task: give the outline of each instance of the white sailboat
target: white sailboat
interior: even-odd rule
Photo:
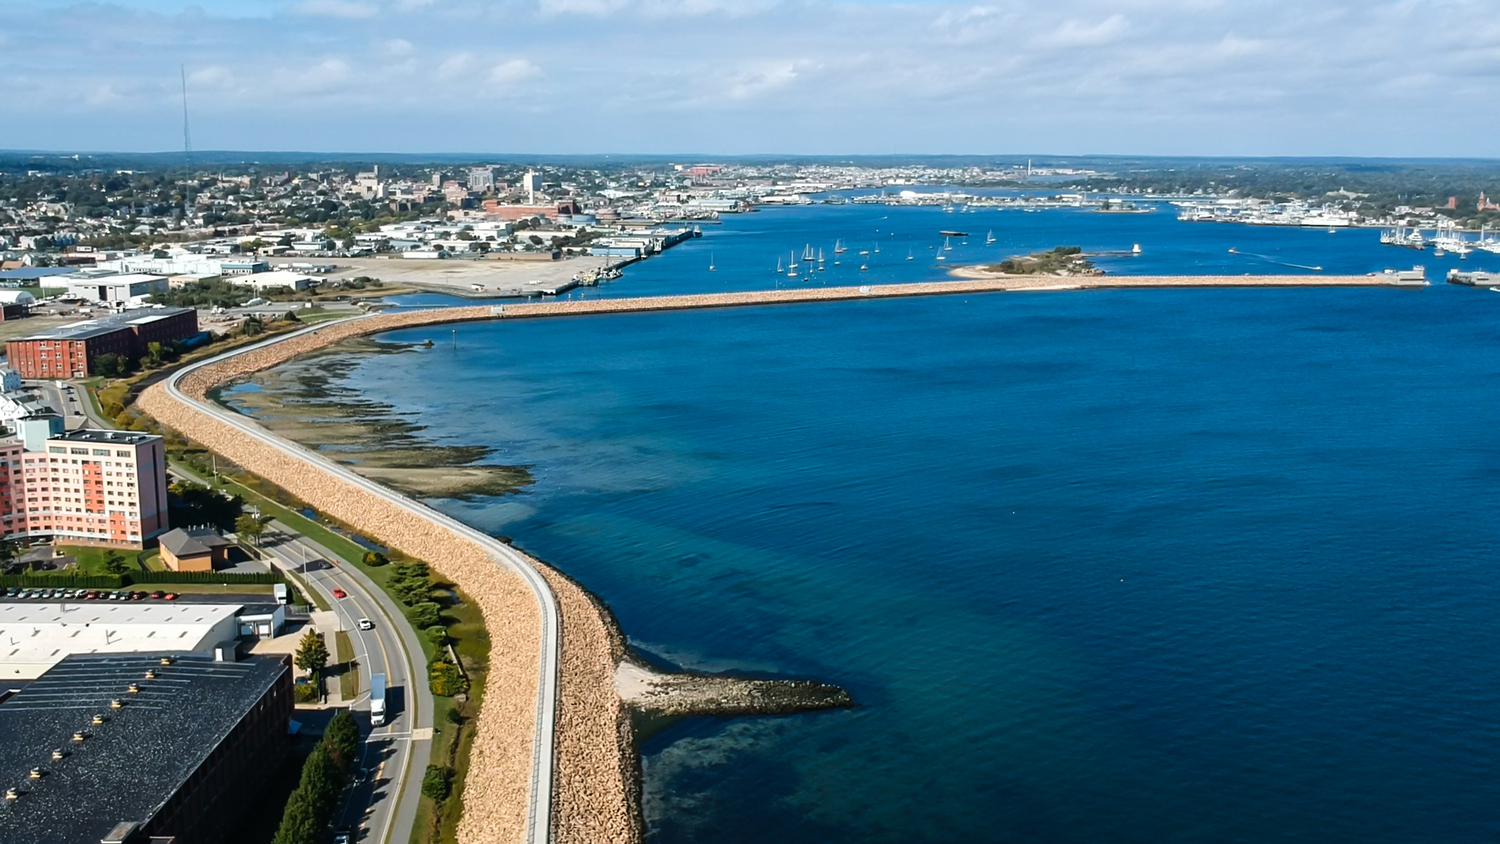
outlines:
[[[803,261],[810,263],[814,260],[814,254],[809,243],[804,247],[803,256],[802,255]]]
[[[878,241],[874,244],[874,248],[873,251],[875,254],[879,254],[880,250],[879,246]]]
[[[991,245],[995,243],[996,239],[993,234],[992,230],[987,234],[986,241],[986,245]]]
[[[914,260],[914,256],[913,252],[909,248],[909,253],[907,259],[908,261],[912,261]]]
[[[1141,247],[1139,243],[1135,243],[1132,248],[1132,254],[1138,255],[1142,253]]]
[[[837,255],[842,254],[846,251],[846,247],[842,244],[842,240],[840,239],[836,241],[834,249],[834,253]]]
[[[777,264],[775,271],[778,275],[784,272],[783,265],[778,255]]]
[[[949,239],[945,237],[943,251],[951,251],[952,247]]]
[[[822,248],[818,250],[817,262],[821,265],[825,262],[825,260]]]
[[[786,275],[790,278],[794,278],[798,276],[797,269],[799,266],[796,259],[796,253],[795,250],[791,253],[791,261]]]
[[[713,253],[711,253],[710,259],[710,263],[708,268],[710,272],[715,271],[715,266]]]

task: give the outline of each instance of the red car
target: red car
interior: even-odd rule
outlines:
[[[178,593],[168,592],[163,597],[164,600],[171,601],[175,601],[178,597]]]
[[[340,599],[347,597],[347,593],[343,590],[338,588],[332,590],[333,597]]]

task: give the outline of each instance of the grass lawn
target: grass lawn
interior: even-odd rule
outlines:
[[[149,552],[139,552],[128,549],[120,549],[86,546],[56,545],[56,550],[68,556],[76,557],[78,564],[78,573],[85,575],[99,575],[110,574],[105,564],[111,553],[118,555],[124,563],[127,572],[141,571],[145,570],[140,560]]]
[[[358,696],[360,687],[357,663],[355,659],[356,654],[350,635],[344,631],[336,631],[335,636],[336,656],[336,668],[339,672],[341,695],[346,706]]]

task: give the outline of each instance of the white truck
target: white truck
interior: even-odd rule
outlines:
[[[372,726],[382,726],[386,720],[386,676],[382,674],[373,674],[370,682],[371,722]]]

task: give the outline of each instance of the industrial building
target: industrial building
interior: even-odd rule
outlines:
[[[99,276],[72,276],[67,278],[67,295],[71,297],[110,304],[127,303],[136,298],[158,293],[165,293],[170,288],[167,276],[131,273]]]
[[[8,341],[6,347],[9,365],[25,379],[60,379],[89,377],[95,374],[95,365],[99,355],[108,353],[134,360],[145,354],[149,343],[178,341],[193,337],[199,332],[196,311],[190,308],[142,308],[49,329],[20,339]]]
[[[50,538],[72,544],[86,544],[136,548],[168,529],[166,462],[162,436],[113,430],[82,429],[66,432],[58,416],[42,416],[15,421],[17,436],[0,440],[0,529],[6,539],[26,537]]]
[[[232,603],[115,602],[97,601],[64,602],[0,602],[0,688],[8,681],[30,681],[44,674],[64,658],[72,655],[126,653],[144,650],[211,653],[216,644],[237,642],[240,634],[238,616],[244,605]]]
[[[228,280],[235,285],[250,287],[259,292],[264,292],[277,288],[285,288],[292,291],[301,291],[307,289],[310,284],[315,281],[314,277],[303,273],[287,270],[274,270],[247,275],[239,275]]]
[[[286,737],[293,708],[292,671],[287,657],[257,657],[236,661],[160,652],[69,656],[0,705],[0,844],[147,844],[155,839],[173,844],[216,844],[234,829],[265,776],[277,765],[288,746]]]

